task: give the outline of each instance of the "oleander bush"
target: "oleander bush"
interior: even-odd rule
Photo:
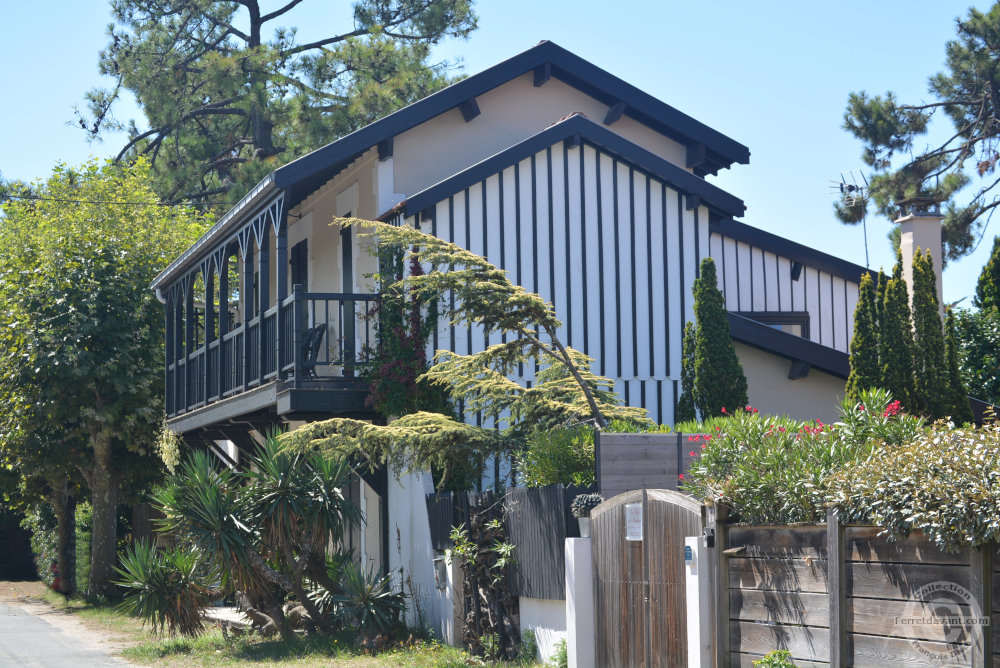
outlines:
[[[916,438],[924,425],[920,419],[906,414],[886,390],[870,390],[862,393],[858,403],[843,402],[840,408],[841,421],[832,426],[818,421],[802,422],[783,417],[763,415],[749,406],[714,424],[710,433],[691,435],[689,440],[694,461],[682,486],[690,494],[730,506],[737,520],[753,524],[824,521],[829,500],[828,481],[830,474],[851,463],[869,460],[881,447],[897,447]]]

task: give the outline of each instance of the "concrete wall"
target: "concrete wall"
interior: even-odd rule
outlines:
[[[738,357],[742,364],[748,383],[749,403],[763,413],[786,415],[799,420],[819,419],[829,424],[838,420],[837,406],[845,393],[846,380],[812,369],[807,377],[790,381],[787,376],[791,361],[786,359],[734,341]]]
[[[560,640],[566,638],[566,601],[519,597],[520,630],[522,634],[527,630],[534,630],[539,652],[537,657],[544,661],[549,661],[553,658],[555,651],[555,644]]]

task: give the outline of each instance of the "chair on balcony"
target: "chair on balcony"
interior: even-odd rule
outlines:
[[[327,323],[322,323],[306,330],[303,334],[302,348],[301,352],[302,356],[302,364],[303,374],[305,378],[317,378],[316,365],[320,348],[328,327]]]

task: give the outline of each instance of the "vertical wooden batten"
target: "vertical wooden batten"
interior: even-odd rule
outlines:
[[[829,659],[831,668],[847,668],[847,655],[846,578],[845,534],[835,508],[829,508],[827,512],[827,554],[829,610]]]

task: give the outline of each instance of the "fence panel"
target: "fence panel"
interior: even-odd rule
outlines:
[[[545,599],[565,599],[565,546],[566,531],[564,489],[562,485],[551,485],[539,488],[512,488],[507,491],[505,506],[505,518],[509,540],[515,547],[515,565],[512,572],[511,592],[518,596]]]
[[[628,434],[616,433],[602,433],[598,435],[597,447],[599,486],[602,495],[607,499],[629,491],[644,489],[661,489],[678,490],[679,475],[687,472],[691,462],[700,450],[700,442],[687,440],[693,435],[673,433]]]

